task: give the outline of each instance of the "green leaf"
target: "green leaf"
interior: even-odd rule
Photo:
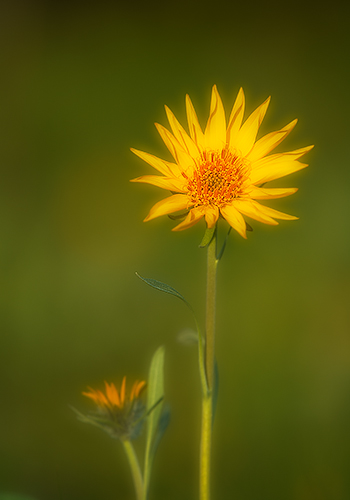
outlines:
[[[164,394],[164,378],[163,374],[164,368],[164,347],[160,346],[153,356],[151,363],[148,380],[147,393],[147,412],[150,412],[147,419],[147,430],[144,472],[144,487],[147,494],[151,469],[156,449],[154,445],[162,410],[163,403],[161,402],[157,404]]]
[[[207,246],[211,241],[214,235],[216,228],[216,226],[213,226],[215,227],[209,229],[207,228],[205,232],[202,240],[199,246],[199,248],[203,248]]]
[[[170,415],[171,417],[170,407],[167,405],[165,405],[159,419],[156,433],[155,433],[152,450],[153,455],[155,455],[156,451],[163,436],[170,422]]]
[[[217,261],[221,261],[220,260],[222,257],[225,250],[228,239],[230,233],[232,228],[230,226],[226,235],[224,242],[220,251],[217,257]]]
[[[136,274],[139,278],[150,286],[165,293],[167,293],[179,298],[180,299],[192,310],[192,308],[185,298],[176,290],[172,287],[164,283],[154,279],[150,278],[145,278],[136,273]]]

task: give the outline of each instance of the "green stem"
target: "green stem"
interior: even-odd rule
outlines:
[[[139,464],[134,448],[130,440],[126,440],[122,442],[131,468],[133,480],[136,492],[136,496],[137,500],[144,500],[144,493],[143,480],[141,470]]]
[[[210,392],[213,387],[215,354],[215,320],[216,298],[216,274],[218,261],[216,256],[217,248],[217,242],[216,229],[213,236],[213,237],[208,246],[207,261],[207,285],[206,308],[206,333],[205,356],[206,372],[209,390]]]
[[[202,407],[202,422],[200,456],[200,500],[210,500],[210,465],[211,445],[212,423],[212,395],[208,394],[207,396],[203,396]]]
[[[207,286],[206,309],[206,330],[205,353],[205,363],[206,377],[208,390],[203,392],[202,407],[202,422],[201,437],[200,460],[200,500],[210,500],[210,463],[213,416],[213,397],[214,375],[215,351],[215,317],[216,295],[216,273],[218,261],[216,256],[217,246],[216,228],[213,237],[208,246],[207,261]]]

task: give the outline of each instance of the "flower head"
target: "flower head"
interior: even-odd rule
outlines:
[[[208,228],[214,227],[220,215],[242,236],[246,238],[246,225],[243,215],[267,224],[277,225],[276,219],[294,220],[298,218],[278,211],[261,204],[257,201],[285,197],[296,192],[298,188],[266,188],[262,186],[267,182],[284,176],[308,166],[297,161],[314,146],[306,147],[286,153],[268,154],[289,134],[298,120],[293,121],[278,131],[267,134],[256,142],[256,136],[269,104],[270,97],[254,111],[242,125],[245,105],[244,92],[240,89],[227,124],[222,102],[215,85],[212,91],[209,120],[203,133],[190,98],[186,95],[186,104],[189,135],[179,123],[169,108],[165,107],[172,133],[161,125],[156,124],[157,129],[176,162],[169,162],[144,152],[132,149],[134,153],[151,165],[163,175],[148,175],[135,178],[133,182],[149,183],[170,191],[172,195],[155,204],[145,219],[147,221],[159,216],[185,210],[184,220],[173,229],[177,231],[189,228],[204,217]]]
[[[118,391],[113,383],[109,384],[105,381],[105,393],[99,390],[88,388],[90,392],[82,392],[83,395],[93,400],[97,406],[97,410],[87,415],[83,415],[77,412],[81,420],[90,423],[101,428],[113,437],[123,440],[130,439],[135,439],[139,434],[141,430],[143,417],[145,416],[145,408],[144,404],[140,398],[140,395],[146,385],[146,381],[135,381],[129,395],[127,395],[126,388],[126,377],[124,377],[121,386],[120,391]]]

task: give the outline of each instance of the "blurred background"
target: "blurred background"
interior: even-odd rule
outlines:
[[[190,314],[178,299],[155,291],[136,278],[135,272],[169,283],[188,299],[203,322],[205,287],[205,250],[197,248],[205,229],[202,223],[183,233],[171,233],[174,223],[165,217],[146,223],[141,222],[151,206],[166,194],[156,187],[129,183],[130,178],[156,172],[129,151],[130,146],[170,159],[153,123],[167,124],[163,104],[169,105],[181,122],[185,123],[185,94],[189,92],[203,126],[208,116],[211,87],[216,83],[228,113],[241,85],[246,92],[248,114],[271,94],[271,104],[261,130],[262,134],[278,129],[297,116],[299,123],[280,151],[316,144],[305,160],[311,166],[278,182],[278,186],[300,187],[296,195],[269,204],[301,218],[272,228],[255,222],[246,242],[232,231],[218,275],[217,349],[220,377],[220,390],[214,433],[213,466],[213,498],[249,500],[343,500],[350,498],[350,443],[349,212],[348,97],[349,63],[348,3],[342,2],[200,2],[65,2],[5,0],[1,4],[1,146],[0,209],[1,329],[0,492],[28,496],[35,500],[134,499],[130,473],[120,444],[95,428],[78,422],[69,405],[88,412],[92,404],[80,394],[88,386],[102,388],[104,379],[119,384],[124,374],[130,380],[146,378],[152,354],[161,343],[166,347],[166,399],[172,408],[172,421],[157,454],[149,499],[188,500],[197,498],[200,405],[196,347],[179,344],[177,335],[193,324]]]

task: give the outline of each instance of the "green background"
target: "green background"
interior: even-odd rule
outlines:
[[[0,491],[25,494],[37,500],[134,499],[129,470],[120,445],[98,430],[78,422],[69,405],[86,412],[92,405],[80,394],[88,385],[102,388],[103,380],[119,383],[125,373],[130,381],[146,377],[151,356],[161,343],[166,347],[165,395],[172,408],[172,421],[157,454],[149,499],[186,500],[197,498],[200,401],[196,349],[177,342],[178,332],[193,326],[191,316],[179,299],[154,291],[135,277],[135,272],[172,284],[190,301],[203,322],[205,289],[205,251],[197,248],[205,228],[203,222],[183,233],[171,233],[172,221],[165,217],[144,224],[141,219],[166,192],[151,186],[130,184],[128,179],[154,171],[129,151],[130,146],[170,159],[152,122],[166,123],[164,103],[185,123],[185,94],[190,93],[203,125],[208,115],[211,86],[216,83],[228,113],[241,85],[245,91],[249,113],[271,94],[272,101],[261,130],[263,134],[278,129],[297,116],[299,123],[280,151],[316,144],[307,157],[310,167],[276,184],[300,188],[296,195],[269,205],[301,217],[273,228],[256,222],[246,241],[233,231],[218,274],[217,353],[220,375],[220,391],[214,433],[213,464],[213,500],[347,500],[350,496],[350,458],[349,213],[348,96],[349,10],[344,2],[318,3],[151,2],[110,3],[9,1],[1,3],[2,70],[0,118],[1,130],[0,221],[1,310],[0,363]]]

